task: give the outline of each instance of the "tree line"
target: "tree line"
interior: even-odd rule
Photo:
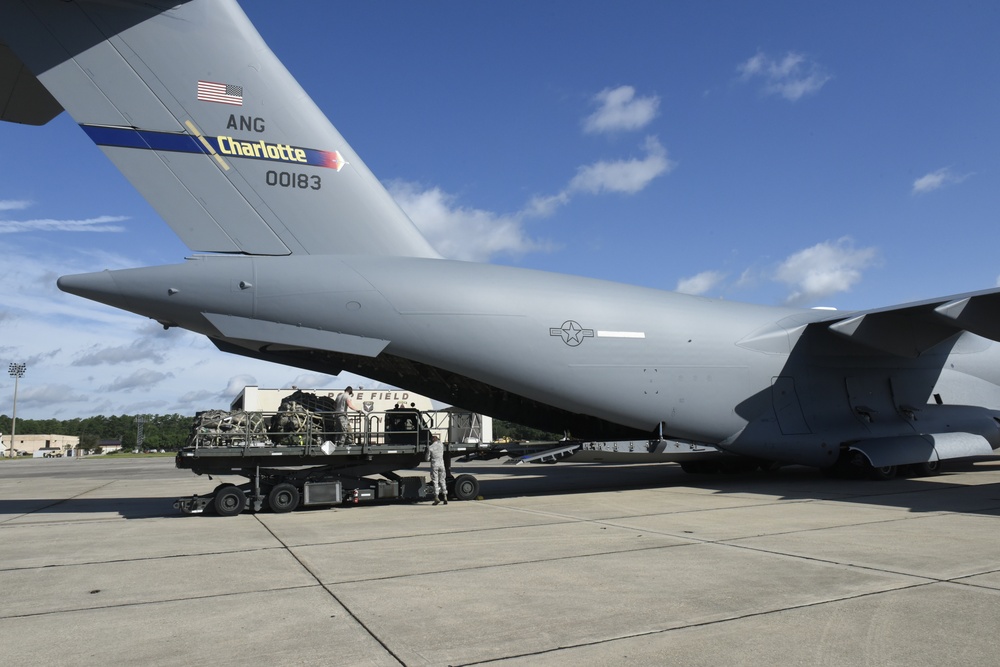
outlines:
[[[100,415],[89,417],[64,420],[54,419],[17,419],[17,435],[49,434],[79,436],[81,449],[95,449],[100,440],[120,440],[124,451],[132,451],[136,449],[138,415],[105,416]],[[192,417],[176,414],[166,415],[143,415],[143,449],[154,449],[175,450],[185,445],[192,425]],[[11,431],[11,418],[7,415],[0,415],[0,432],[8,436]]]
[[[24,435],[47,434],[79,436],[81,448],[90,450],[96,448],[100,440],[120,440],[124,451],[136,450],[137,426],[137,415],[106,416],[99,415],[90,417],[65,420],[51,419],[17,419],[17,433]],[[191,430],[193,417],[170,413],[170,415],[143,415],[143,449],[160,449],[175,451],[186,444]],[[509,438],[513,440],[555,440],[560,436],[501,420],[493,420],[494,439]],[[0,415],[0,433],[7,435],[11,433],[11,418],[7,415]]]

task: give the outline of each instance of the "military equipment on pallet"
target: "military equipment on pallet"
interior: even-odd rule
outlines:
[[[255,511],[287,512],[302,506],[332,505],[384,499],[415,500],[431,499],[433,492],[422,476],[400,476],[397,471],[415,468],[423,462],[434,431],[448,432],[448,423],[435,424],[433,416],[414,408],[397,408],[384,412],[348,413],[348,430],[343,432],[332,399],[300,391],[286,398],[276,413],[213,410],[196,414],[188,445],[177,453],[176,466],[203,475],[239,475],[249,480],[242,484],[223,483],[209,494],[177,499],[173,507],[190,514],[212,510],[223,516],[234,516],[249,508]],[[472,475],[450,475],[451,458],[489,447],[481,444],[444,443],[449,492],[454,498],[466,500],[478,497],[479,483]]]

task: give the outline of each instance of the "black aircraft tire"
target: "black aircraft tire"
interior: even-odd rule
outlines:
[[[872,467],[869,474],[872,479],[879,481],[887,481],[895,478],[898,471],[898,467],[894,465],[888,466]]]
[[[469,474],[460,474],[455,479],[453,488],[455,497],[459,500],[473,500],[478,496],[480,487],[477,478]]]
[[[213,503],[214,509],[219,516],[235,516],[243,512],[247,505],[247,500],[246,495],[243,490],[234,485],[228,485],[216,494]]]
[[[939,460],[915,464],[912,467],[913,474],[918,477],[926,477],[935,476],[941,473],[942,468],[942,464],[940,460]]]
[[[287,513],[297,508],[300,500],[300,492],[293,484],[286,482],[275,485],[269,492],[267,498],[268,505],[274,513]]]
[[[680,462],[680,466],[685,473],[692,474],[715,474],[722,471],[722,466],[718,461],[710,460],[694,460],[692,461],[684,461]]]

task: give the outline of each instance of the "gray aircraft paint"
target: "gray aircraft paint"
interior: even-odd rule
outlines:
[[[331,373],[348,370],[491,415],[587,438],[663,436],[719,446],[733,453],[820,466],[832,465],[847,447],[859,449],[876,465],[912,463],[989,452],[1000,444],[1000,363],[997,289],[853,314],[755,306],[530,270],[445,260],[438,256],[346,142],[273,55],[234,1],[134,2],[0,0],[0,32],[11,51],[0,49],[0,70],[35,74],[0,87],[0,96],[11,100],[5,119],[42,123],[53,115],[54,100],[71,114],[193,251],[220,253],[195,256],[182,264],[62,277],[58,286],[66,291],[205,335],[225,351]]]

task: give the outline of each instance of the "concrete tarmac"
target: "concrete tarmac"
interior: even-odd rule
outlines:
[[[998,664],[1000,615],[1000,459],[960,464],[939,477],[882,482],[826,479],[804,468],[731,476],[688,476],[675,465],[502,465],[498,462],[459,464],[454,469],[479,476],[484,500],[443,505],[392,503],[232,517],[182,516],[171,507],[175,497],[210,491],[218,483],[174,468],[172,459],[98,459],[0,462],[0,665],[270,665],[903,665]]]

